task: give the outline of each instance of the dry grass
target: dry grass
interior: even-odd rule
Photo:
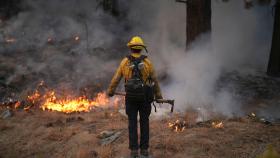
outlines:
[[[100,147],[97,151],[100,158],[114,158],[114,151],[112,146],[110,145],[105,145],[107,146]]]
[[[88,113],[66,114],[51,112],[45,112],[38,110],[32,110],[31,112],[17,111],[14,116],[6,120],[0,120],[0,157],[7,158],[52,157],[65,158],[119,158],[129,155],[128,144],[127,119],[114,110],[102,110]],[[150,129],[151,129],[150,136],[150,149],[154,158],[209,158],[207,157],[218,158],[222,157],[231,158],[254,158],[265,150],[268,144],[272,144],[277,151],[280,152],[280,125],[267,125],[244,118],[236,118],[224,120],[225,126],[223,129],[215,129],[204,126],[195,126],[196,114],[190,111],[182,116],[178,115],[168,119],[158,120],[151,120]],[[96,137],[102,130],[112,130],[122,131],[122,135],[115,142],[108,146],[100,146],[100,140]],[[176,133],[170,130],[167,126],[168,122],[179,118],[186,121],[188,125],[194,125],[184,131]],[[74,119],[78,117],[84,120]]]

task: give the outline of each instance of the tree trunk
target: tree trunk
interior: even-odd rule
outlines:
[[[20,10],[21,1],[19,0],[1,0],[0,3],[0,19],[7,19],[17,14]]]
[[[187,27],[186,29],[187,39],[186,41],[187,49],[194,40],[203,33],[210,32],[211,30],[211,0],[187,0],[187,6],[186,4],[187,14]]]
[[[277,2],[275,6],[274,24],[274,29],[273,33],[272,44],[269,61],[267,72],[267,74],[271,76],[275,76],[280,77],[280,0],[277,0]]]
[[[110,12],[113,16],[117,16],[119,15],[118,0],[103,0],[103,9],[108,12]]]

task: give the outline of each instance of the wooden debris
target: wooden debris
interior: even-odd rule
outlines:
[[[110,131],[104,130],[106,131],[102,131],[98,136],[97,134],[97,138],[102,139],[107,138],[111,136],[115,133],[114,131]]]
[[[101,145],[107,145],[113,142],[118,138],[120,137],[121,133],[122,132],[116,132],[116,133],[109,137],[101,140]]]
[[[259,122],[267,125],[272,125],[272,121],[269,121],[268,119],[261,117],[257,116],[256,114],[252,112],[252,113],[247,115],[247,117],[251,120],[255,122]]]
[[[4,119],[6,119],[12,117],[13,115],[12,111],[9,109],[5,110],[1,115],[1,118]]]
[[[112,131],[102,131],[97,137],[101,139],[101,142],[100,143],[102,146],[110,144],[120,137],[120,136],[122,132],[120,131],[116,132]]]

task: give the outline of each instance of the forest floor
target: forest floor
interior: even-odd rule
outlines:
[[[13,111],[13,116],[6,119],[0,119],[0,158],[25,158],[29,157],[44,158],[50,157],[61,158],[92,158],[96,157],[101,158],[125,158],[129,155],[128,142],[127,118],[116,109],[110,109],[88,112],[90,113],[83,113],[67,114],[55,112],[43,111],[35,108],[28,111]],[[213,128],[206,123],[198,125],[195,121],[196,114],[192,112],[187,112],[183,115],[175,115],[159,119],[150,119],[150,152],[154,158],[250,158],[254,158],[264,152],[267,146],[271,144],[280,153],[280,124],[275,123],[267,124],[253,120],[248,117],[225,119],[227,118],[218,118],[223,122],[224,128]],[[105,130],[121,131],[120,137],[112,143],[104,146],[100,145],[100,140],[96,135]],[[178,119],[185,120],[188,126],[183,132],[175,132],[168,127],[168,123]],[[0,109],[1,114],[5,109]]]

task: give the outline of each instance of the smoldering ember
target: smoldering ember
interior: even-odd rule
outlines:
[[[155,0],[151,1],[123,0],[24,0],[0,0],[0,158],[46,158],[51,157],[64,158],[214,158],[280,158],[280,5],[280,0]]]

